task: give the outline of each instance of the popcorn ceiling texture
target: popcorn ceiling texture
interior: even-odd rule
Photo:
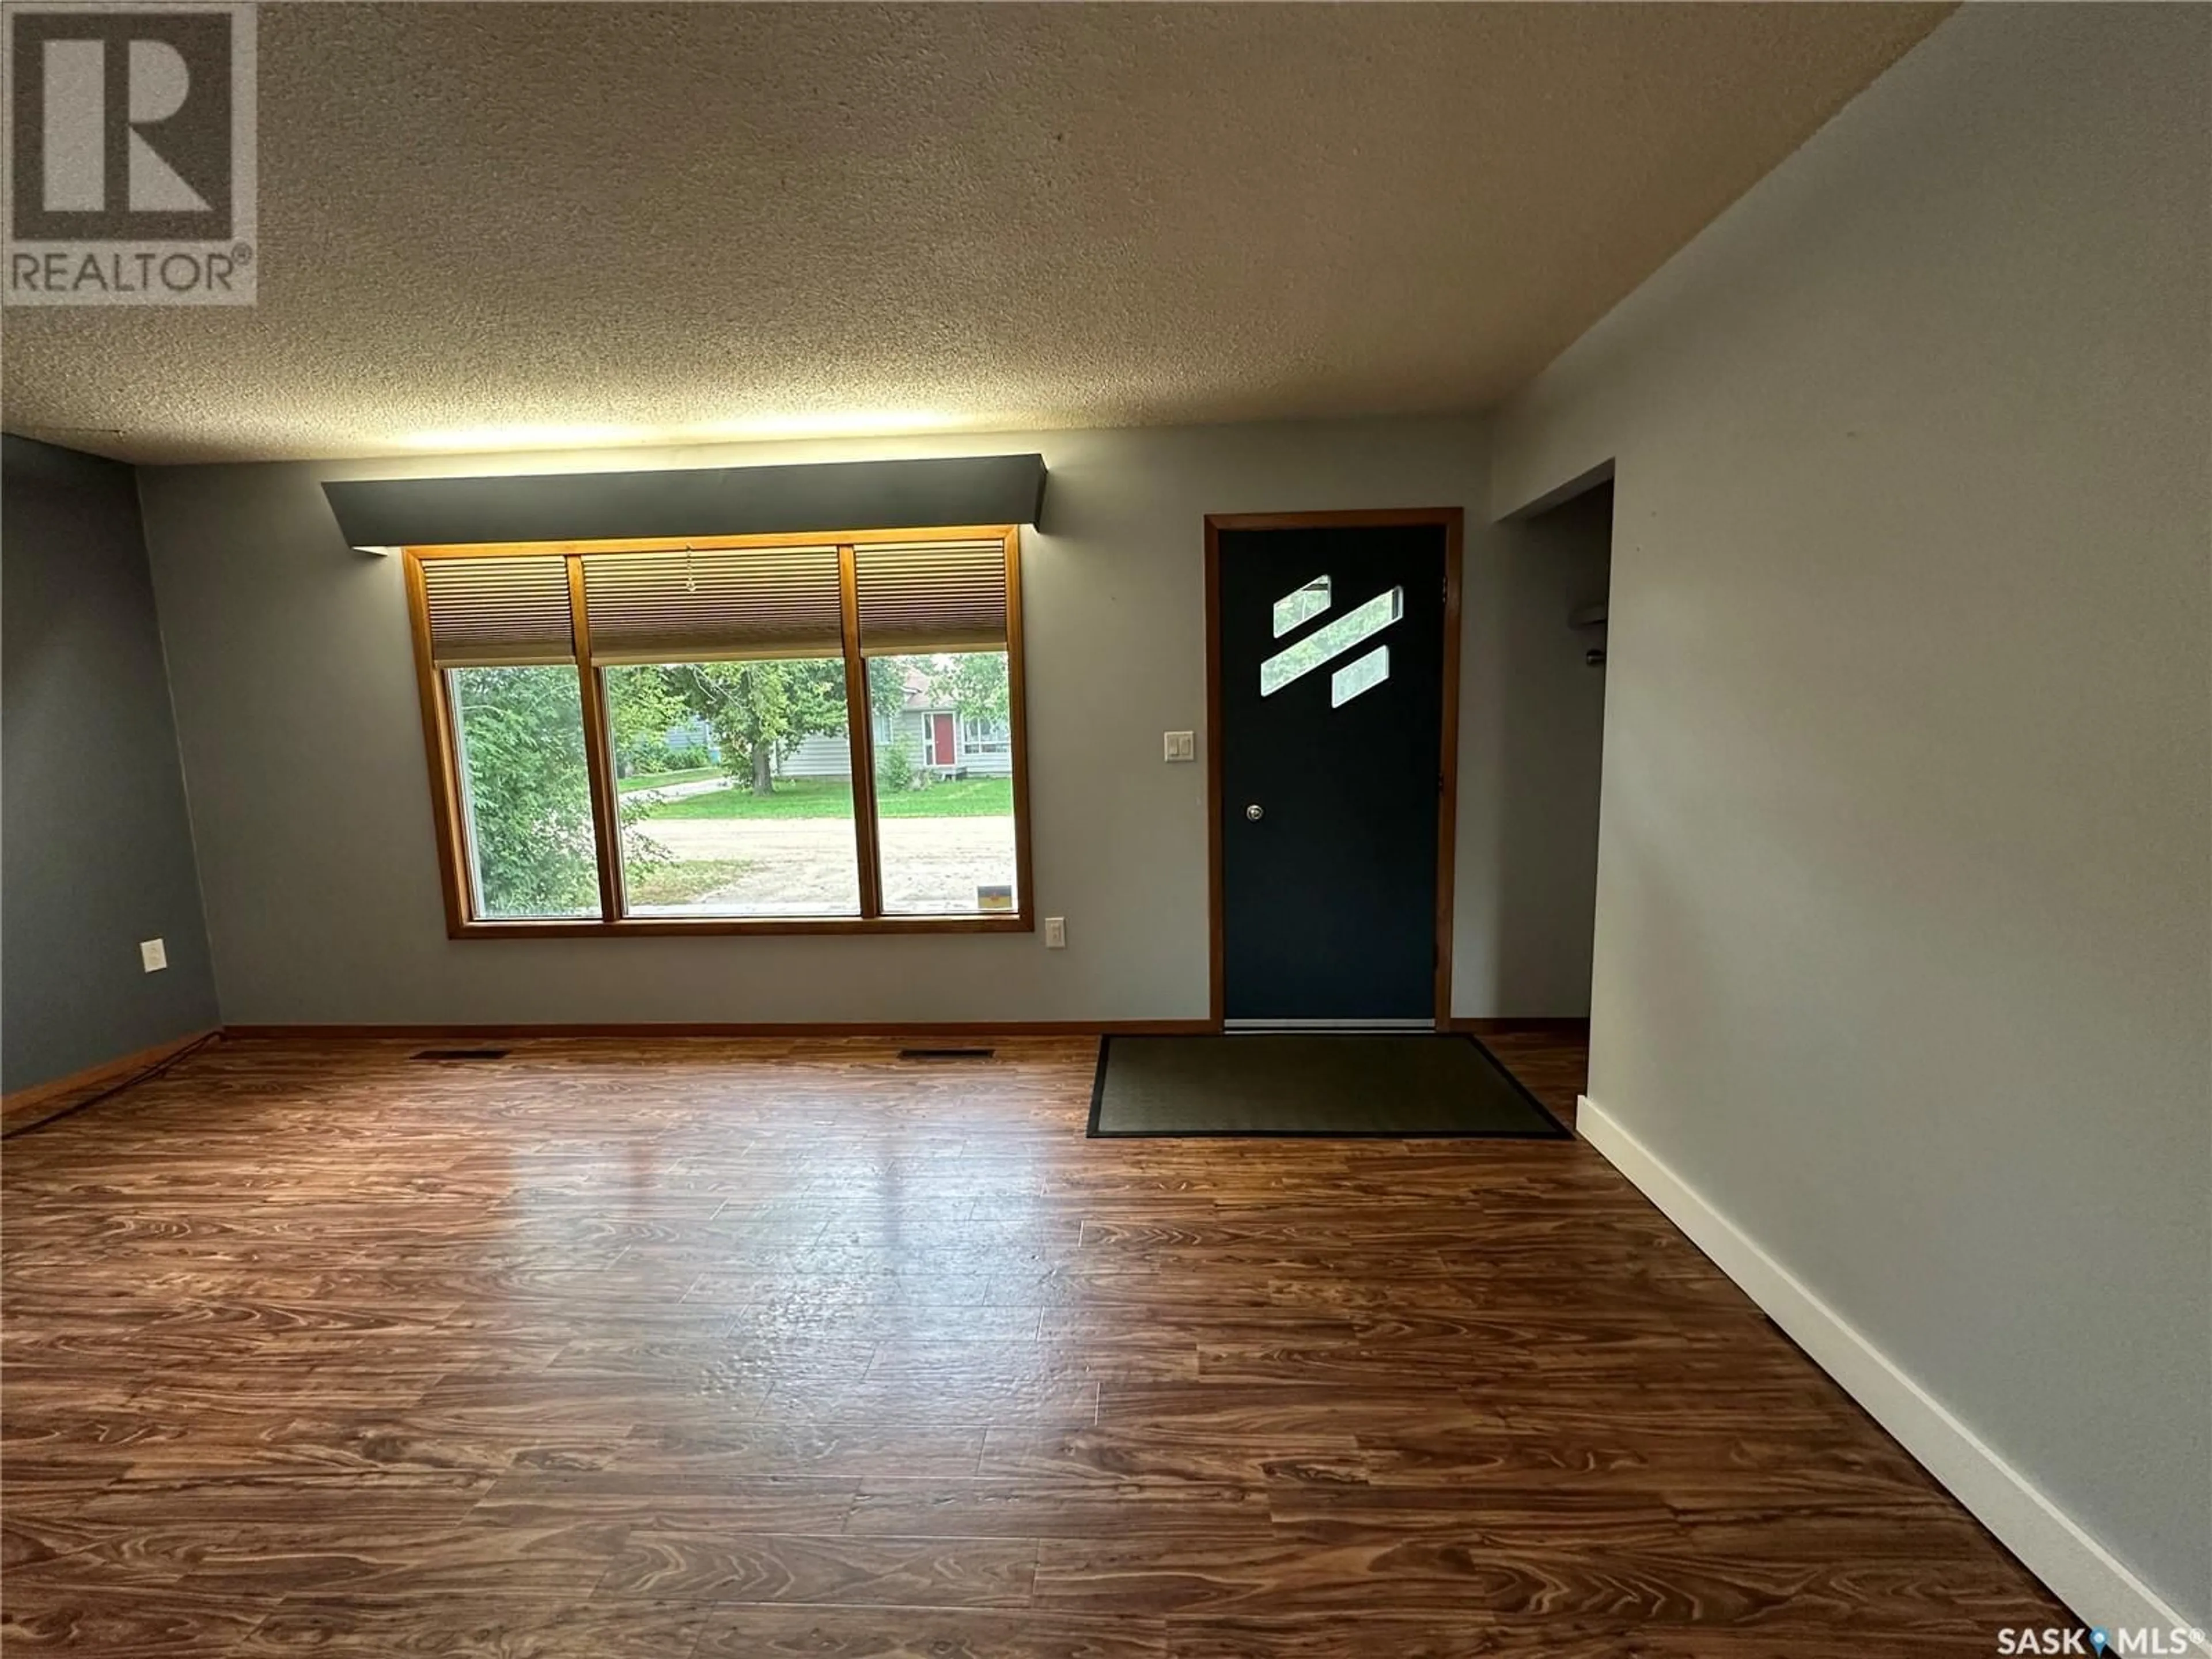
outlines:
[[[4,344],[8,428],[136,461],[355,456],[497,447],[510,427],[518,443],[658,443],[877,431],[1108,426],[1477,409],[1525,380],[1942,17],[1946,5],[748,6],[281,4],[260,9],[260,301],[255,308],[14,309]]]

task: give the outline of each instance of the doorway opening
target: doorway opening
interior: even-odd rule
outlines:
[[[1609,476],[1535,514],[1500,525],[1494,542],[1498,566],[1485,592],[1499,612],[1482,637],[1493,641],[1497,659],[1479,683],[1479,698],[1494,703],[1497,759],[1485,811],[1494,815],[1484,839],[1495,848],[1492,895],[1480,931],[1487,958],[1468,968],[1486,977],[1480,994],[1496,1017],[1559,1022],[1587,1021],[1590,1006],[1610,620],[1613,484]]]

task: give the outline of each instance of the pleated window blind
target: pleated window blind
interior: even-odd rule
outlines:
[[[575,660],[567,560],[558,556],[449,559],[423,562],[422,568],[432,657],[438,667],[562,663]]]
[[[834,545],[586,556],[583,560],[590,641],[594,660],[612,664],[769,657],[832,659],[842,653],[839,553]]]
[[[1007,640],[1006,549],[1002,540],[866,544],[854,549],[860,649],[869,655],[898,655],[1005,648]]]

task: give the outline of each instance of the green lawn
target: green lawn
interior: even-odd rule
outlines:
[[[639,790],[705,779],[719,775],[721,769],[713,765],[678,770],[637,775],[621,778],[617,783],[618,793],[626,793]]]
[[[647,808],[647,819],[850,817],[853,810],[850,784],[836,780],[793,780],[778,782],[773,797],[763,798],[741,787],[653,803]],[[1004,777],[941,781],[925,788],[883,796],[878,812],[887,817],[1006,817],[1012,813],[1011,780]]]

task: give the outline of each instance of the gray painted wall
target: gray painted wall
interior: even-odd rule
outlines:
[[[1478,522],[1489,469],[1481,424],[1444,420],[976,435],[941,439],[623,452],[621,465],[643,466],[1042,450],[1053,472],[1044,528],[1024,544],[1036,872],[1040,911],[1068,918],[1069,948],[1047,953],[1038,935],[451,942],[444,934],[400,567],[344,547],[318,487],[322,477],[609,466],[609,453],[146,470],[141,477],[226,1019],[234,1022],[821,1021],[1204,1018],[1208,1006],[1204,766],[1163,763],[1160,733],[1204,727],[1202,516],[1208,512],[1463,505]],[[1506,866],[1495,815],[1471,810],[1507,785],[1509,722],[1545,720],[1535,692],[1503,701],[1514,620],[1529,609],[1546,650],[1579,653],[1555,601],[1522,607],[1503,538],[1477,530],[1468,547],[1459,928],[1461,1012],[1577,1012],[1586,981],[1587,914],[1567,916],[1556,936],[1522,919],[1509,942],[1492,941]],[[1515,841],[1521,882],[1545,847]]]
[[[1499,419],[1493,506],[1502,513],[1611,457],[1619,463],[1590,1080],[1592,1097],[2122,1560],[2199,1625],[2212,1625],[2212,396],[2210,13],[2202,7],[1965,8],[1548,369]]]
[[[215,1024],[216,1000],[159,632],[131,468],[11,435],[0,451],[0,1085],[13,1092]],[[164,937],[171,967],[149,975],[142,969],[138,941]]]

